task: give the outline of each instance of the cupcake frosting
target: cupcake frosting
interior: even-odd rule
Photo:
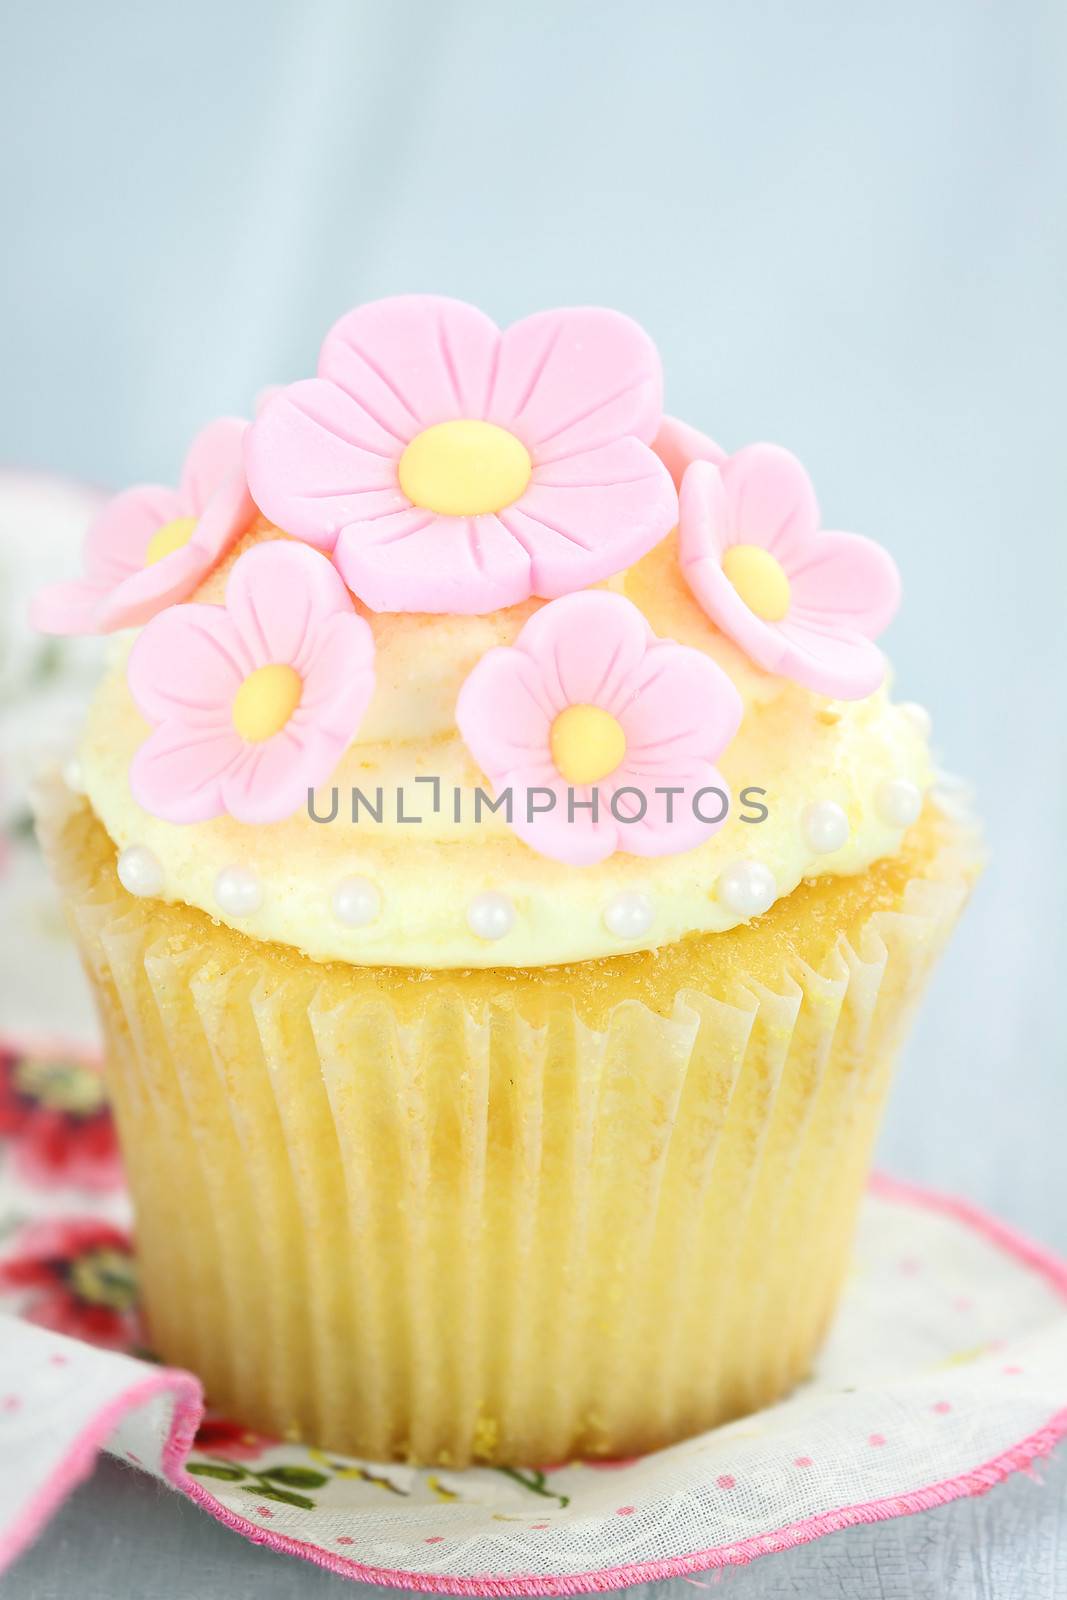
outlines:
[[[112,664],[92,706],[79,753],[85,791],[136,891],[190,904],[250,935],[326,960],[432,968],[539,966],[645,949],[750,920],[811,876],[855,874],[899,850],[931,777],[923,717],[890,702],[875,641],[897,605],[896,572],[884,551],[855,535],[823,531],[804,469],[777,446],[753,446],[729,456],[695,430],[662,418],[658,358],[640,328],[611,312],[542,313],[501,334],[480,312],[431,297],[407,297],[352,312],[326,339],[317,377],[273,394],[243,438],[244,487],[228,460],[186,492],[190,515],[159,522],[145,496],[112,576],[90,534],[87,600],[42,596],[37,620],[56,631],[130,619],[107,585],[137,586],[139,633],[117,635]],[[135,578],[138,567],[163,569],[150,586]]]

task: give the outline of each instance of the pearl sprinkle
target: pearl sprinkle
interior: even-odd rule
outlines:
[[[893,828],[908,828],[919,818],[922,807],[922,792],[915,783],[906,778],[885,779],[878,787],[875,798],[876,809],[882,821]]]
[[[777,894],[777,884],[771,871],[759,861],[739,860],[726,869],[719,878],[716,890],[717,898],[728,910],[745,919],[762,914],[773,904]]]
[[[466,918],[469,929],[478,938],[485,940],[497,940],[507,935],[514,927],[516,916],[514,906],[507,896],[496,892],[488,891],[475,896],[467,907]]]
[[[602,919],[607,930],[620,940],[629,941],[642,938],[647,934],[653,923],[655,912],[654,904],[648,895],[640,891],[625,891],[613,896],[605,906]]]
[[[817,854],[828,854],[841,849],[848,841],[850,829],[847,815],[840,805],[832,801],[822,801],[809,804],[803,815],[804,835],[811,850]]]
[[[368,878],[353,875],[341,881],[334,890],[331,900],[333,914],[339,922],[350,928],[361,928],[375,921],[381,910],[381,897],[377,888]]]
[[[219,908],[227,915],[237,917],[248,915],[258,910],[263,903],[263,889],[258,877],[252,870],[233,864],[221,870],[215,879],[214,896]]]
[[[160,895],[163,885],[163,871],[159,860],[151,850],[142,845],[131,845],[122,850],[117,859],[117,874],[122,885],[130,894],[140,897],[154,897]]]

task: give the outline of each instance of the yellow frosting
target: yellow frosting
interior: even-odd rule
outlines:
[[[890,704],[886,690],[857,702],[834,702],[756,668],[710,623],[684,584],[672,535],[631,569],[608,582],[644,610],[654,632],[710,654],[733,679],[745,708],[740,730],[719,763],[735,804],[720,832],[693,851],[652,859],[618,853],[596,866],[580,868],[541,857],[515,836],[502,813],[474,815],[473,791],[486,783],[455,729],[454,706],[462,681],[487,648],[513,641],[538,600],[482,617],[366,613],[375,637],[377,688],[359,737],[315,799],[318,816],[329,816],[337,787],[337,819],[318,823],[303,810],[284,822],[250,827],[225,816],[198,825],[173,825],[142,812],[128,792],[129,762],[148,729],[129,696],[121,647],[91,709],[80,753],[87,795],[116,846],[145,845],[162,865],[164,898],[193,905],[253,936],[294,947],[317,959],[431,968],[548,965],[663,945],[693,932],[724,930],[742,920],[715,896],[721,873],[738,860],[756,861],[771,871],[780,898],[808,877],[855,874],[900,850],[905,830],[879,813],[878,792],[887,779],[903,779],[925,790],[932,774],[925,740],[912,715]],[[596,760],[607,770],[617,746],[608,723],[589,725],[589,708],[577,708],[585,725],[556,723],[563,761]],[[264,891],[260,908],[245,916],[226,915],[214,896],[218,872],[237,864],[258,874]],[[849,821],[849,838],[839,850],[820,856],[808,841],[804,817],[810,804],[835,801]],[[472,900],[488,891],[506,896],[516,911],[510,931],[495,941],[476,937],[465,915]],[[646,934],[627,940],[609,930],[604,911],[620,893],[637,890],[650,898],[653,916]],[[335,890],[352,877],[370,880],[380,897],[379,913],[360,927],[347,926],[333,911]],[[197,600],[221,601],[229,566],[250,542],[279,535],[262,522],[198,591]],[[275,683],[254,708],[259,728],[285,710],[283,687]],[[382,788],[382,822],[373,822],[362,802],[353,825],[350,793],[355,787],[371,802]],[[768,808],[766,821],[750,822],[758,803]],[[459,817],[453,811],[453,788],[463,791]],[[766,791],[740,804],[749,787]]]

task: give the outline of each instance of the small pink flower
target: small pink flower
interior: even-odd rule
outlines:
[[[680,559],[688,584],[708,616],[758,665],[825,695],[854,700],[872,693],[884,679],[885,658],[873,642],[894,616],[901,592],[898,572],[889,554],[875,543],[852,533],[821,531],[815,494],[806,472],[795,456],[777,446],[755,443],[718,465],[698,460],[685,473],[680,496]]]
[[[698,792],[726,789],[713,763],[738,730],[742,703],[730,679],[702,652],[654,636],[641,612],[625,598],[602,590],[562,598],[540,609],[526,623],[513,646],[492,648],[472,669],[457,700],[457,723],[470,751],[496,789],[513,791],[512,827],[537,852],[576,865],[592,864],[620,850],[643,857],[687,851],[710,836],[722,822],[723,803]],[[655,792],[673,786],[673,796]]]
[[[676,522],[677,498],[668,474],[650,446],[660,422],[662,378],[658,356],[648,336],[631,319],[602,308],[539,312],[502,332],[477,308],[445,297],[403,296],[366,305],[342,317],[323,342],[317,377],[288,387],[268,401],[250,429],[245,448],[249,482],[257,503],[282,529],[330,553],[351,589],[373,610],[482,613],[536,596],[554,597],[583,588],[628,565],[658,542]]]
[[[728,459],[727,453],[714,441],[690,425],[671,416],[664,416],[653,444],[654,450],[667,467],[676,488],[680,489],[686,469],[696,460],[705,460],[721,467]]]
[[[132,795],[147,811],[172,822],[198,822],[225,812],[244,823],[265,823],[287,818],[304,802],[307,789],[326,780],[359,727],[373,690],[373,640],[366,620],[356,615],[348,592],[326,557],[288,540],[254,546],[237,560],[228,581],[225,606],[192,604],[169,608],[151,621],[134,644],[128,663],[129,684],[136,704],[156,729],[135,754],[130,773]]]
[[[211,423],[195,437],[184,462],[178,489],[151,484],[130,488],[107,502],[87,533],[84,554],[85,578],[53,585],[33,597],[30,619],[39,630],[55,634],[104,633],[141,624],[157,612],[192,592],[251,522],[256,510],[249,496],[243,470],[242,442],[247,422],[230,416]]]

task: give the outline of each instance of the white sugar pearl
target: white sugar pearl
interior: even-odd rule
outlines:
[[[604,908],[602,920],[608,931],[617,938],[626,941],[642,938],[648,932],[654,919],[655,909],[651,897],[640,891],[627,891],[619,893],[610,899]]]
[[[803,815],[803,825],[805,837],[810,848],[817,854],[827,854],[841,849],[848,841],[850,829],[846,813],[840,805],[832,801],[821,801],[809,804]]]
[[[762,863],[750,860],[739,860],[726,869],[719,877],[716,891],[718,900],[730,911],[743,918],[759,915],[768,910],[775,900],[777,893],[776,881],[770,870]]]
[[[497,892],[487,891],[476,896],[468,903],[466,918],[470,930],[476,937],[486,940],[497,940],[508,934],[515,924],[516,916],[514,906],[507,896]]]
[[[932,721],[929,711],[923,706],[916,702],[903,702],[897,707],[898,711],[904,715],[923,739],[929,739],[932,729]]]
[[[163,872],[159,860],[151,850],[141,845],[133,845],[121,850],[117,860],[117,871],[120,882],[129,893],[141,897],[153,897],[159,895],[163,886]]]
[[[914,782],[903,778],[885,779],[879,786],[875,798],[877,811],[882,820],[890,826],[898,828],[910,827],[919,817],[922,807],[922,792]]]
[[[341,881],[334,890],[331,900],[332,910],[338,921],[351,928],[361,928],[371,923],[380,915],[381,899],[378,889],[368,878],[353,875]]]
[[[72,756],[64,764],[62,768],[62,777],[67,789],[73,794],[82,796],[85,792],[84,775],[81,761],[76,756]]]
[[[214,887],[214,897],[221,910],[231,916],[242,916],[250,914],[259,909],[263,900],[263,889],[258,877],[252,870],[236,865],[232,865],[221,870],[216,877]]]

